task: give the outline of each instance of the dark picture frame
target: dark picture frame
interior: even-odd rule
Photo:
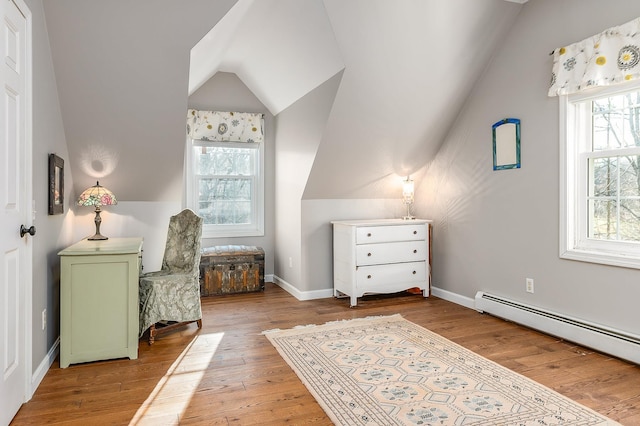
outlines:
[[[55,154],[49,154],[49,165],[48,169],[49,173],[49,215],[62,214],[64,209],[64,160]]]

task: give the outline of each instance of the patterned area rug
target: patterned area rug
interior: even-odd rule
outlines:
[[[336,425],[552,425],[617,425],[619,424],[537,383],[474,353],[397,315],[336,322],[318,326],[305,326],[287,330],[269,330],[264,333],[314,396]]]

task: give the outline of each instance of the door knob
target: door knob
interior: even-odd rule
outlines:
[[[31,226],[28,228],[27,228],[23,225],[21,225],[20,232],[21,239],[24,235],[28,233],[29,235],[33,236],[36,234],[36,230],[35,226]]]

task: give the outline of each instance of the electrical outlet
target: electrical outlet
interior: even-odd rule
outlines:
[[[530,278],[526,278],[526,292],[530,293],[534,293],[534,279]]]
[[[289,267],[292,268],[293,266],[293,264],[292,257],[289,257]]]
[[[47,323],[46,308],[42,311],[42,330],[44,331],[46,328]]]

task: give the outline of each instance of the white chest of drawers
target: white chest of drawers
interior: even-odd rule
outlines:
[[[352,307],[357,305],[357,298],[367,294],[393,293],[416,287],[422,290],[424,297],[428,297],[430,290],[430,232],[431,220],[413,220],[389,219],[387,220],[333,221],[333,248],[334,296],[339,297],[346,295],[350,297],[350,303]]]

